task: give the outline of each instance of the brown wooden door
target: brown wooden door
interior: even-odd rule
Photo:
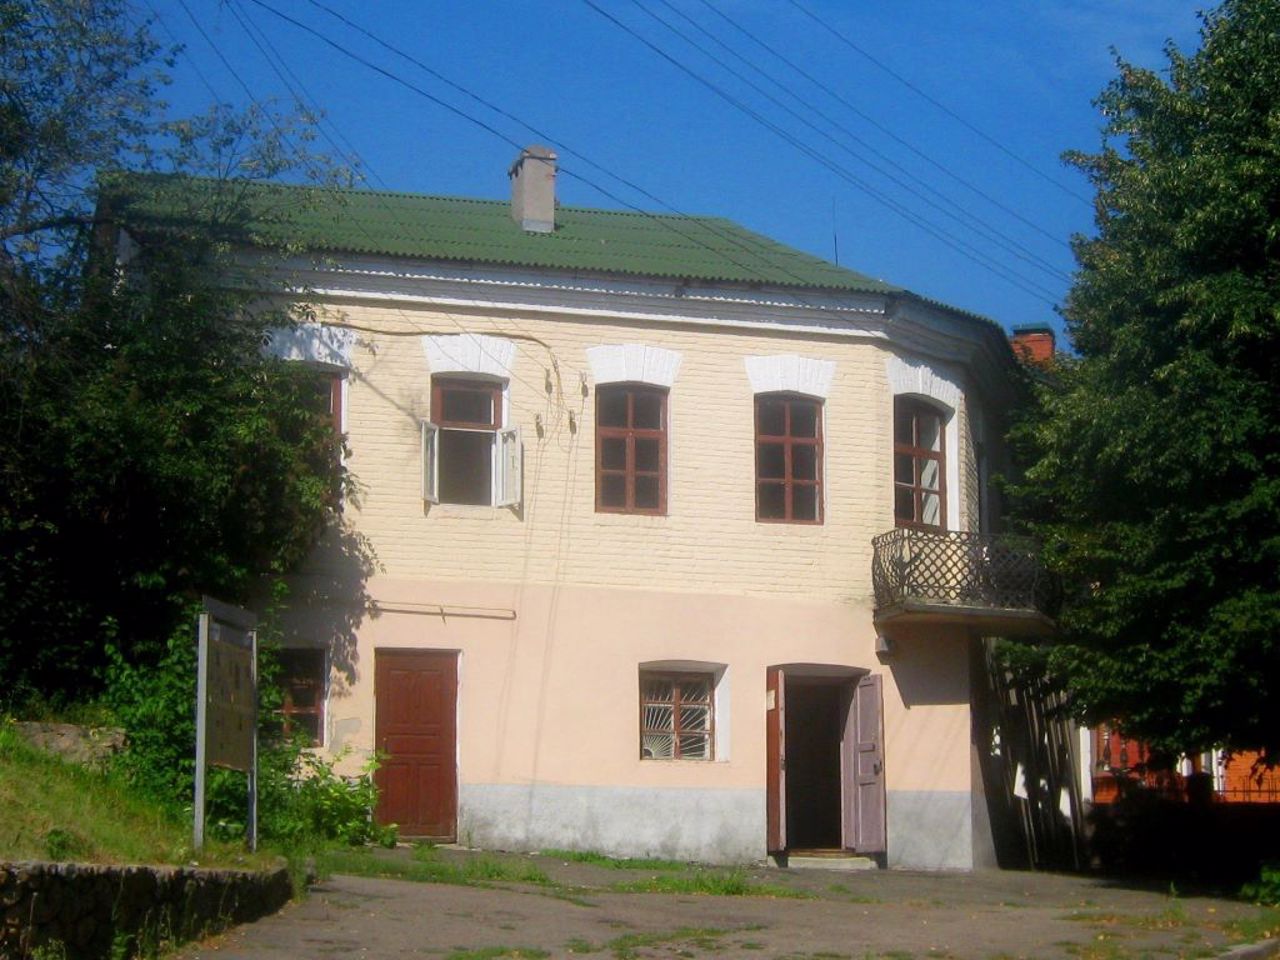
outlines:
[[[444,651],[377,650],[375,656],[376,745],[384,755],[375,777],[380,791],[377,815],[378,822],[397,824],[402,835],[452,841],[456,839],[457,792],[456,741],[457,653]]]
[[[766,766],[766,794],[767,848],[769,852],[781,852],[787,849],[786,773],[785,730],[785,673],[780,667],[768,667],[766,674]]]

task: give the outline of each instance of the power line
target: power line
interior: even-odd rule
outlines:
[[[968,259],[1050,306],[1055,305],[1053,292],[999,264],[964,241],[931,224],[887,195],[810,147],[713,82],[705,78],[590,0],[582,0],[586,5],[662,58],[801,152],[843,179],[855,186],[892,211]]]
[[[933,210],[963,227],[974,231],[1009,254],[1058,281],[1068,282],[1068,274],[1005,235],[995,227],[937,191],[845,128],[827,114],[794,93],[764,71],[741,56],[665,0],[658,0],[664,5],[794,99],[902,175],[885,169],[834,137],[763,88],[675,26],[644,6],[641,0],[631,0],[639,9],[789,115],[847,154],[898,186]],[[946,209],[923,193],[922,189],[934,195],[953,209]]]
[[[350,52],[340,45],[307,26],[284,14],[259,0],[253,0],[257,5],[262,7],[291,23],[302,28],[312,34],[323,40],[330,46],[366,65],[373,66],[364,59]],[[200,32],[207,42],[213,48],[215,53],[239,84],[251,101],[255,103],[257,102],[248,86],[226,59],[222,52],[203,29],[202,27],[186,7],[184,1],[184,7]],[[385,70],[379,69],[376,71],[406,86],[410,89],[423,95],[436,102],[442,102],[414,85]],[[626,206],[630,207],[634,209],[648,217],[653,216],[616,197],[608,191],[603,188],[580,176],[576,177],[582,180],[592,186]],[[696,238],[684,233],[665,221],[659,220],[664,226],[682,236],[695,245],[706,246]],[[457,319],[455,315],[447,311],[441,310],[454,324],[461,332],[470,334],[472,332],[464,327]],[[451,108],[455,112],[479,124],[492,132],[498,132],[489,125],[457,110],[457,108]],[[404,320],[412,326],[417,326],[416,322],[403,313],[403,311],[398,311]],[[743,269],[752,272],[752,269],[734,260],[731,256],[726,258],[733,262]],[[551,359],[551,363],[558,376],[558,364],[553,353]],[[514,146],[519,146],[516,142],[507,138],[499,133],[498,135]],[[522,378],[514,377],[536,390],[537,388]],[[796,294],[795,299],[801,302],[804,302],[800,295]],[[560,397],[560,405],[563,406],[563,395],[561,392]],[[278,132],[283,136],[283,132],[277,127]],[[526,339],[537,339],[530,337],[526,337]],[[513,323],[512,326],[519,326]]]
[[[839,92],[813,75],[777,49],[724,13],[710,0],[698,0],[709,10],[755,44],[842,105],[856,116],[950,179],[964,187],[985,201],[1061,247],[1069,250],[1069,246],[1061,237],[1049,232],[1038,224],[933,158],[863,111]]]
[[[912,82],[875,57],[795,0],[787,0],[790,4],[841,42],[919,96],[1028,170],[1063,193],[1091,206],[1089,199],[1065,186],[962,117]]]
[[[563,154],[575,157],[591,168],[674,214],[689,219],[689,215],[630,179],[610,170],[556,136],[550,134],[446,76],[418,58],[378,36],[320,0],[308,0],[312,5],[322,10],[384,49],[403,59],[445,85],[485,108],[518,125],[538,139],[554,144]],[[760,251],[740,237],[720,231],[704,219],[701,225],[710,233],[752,256],[760,255]],[[623,201],[581,176],[575,178],[634,211],[649,216],[649,212]],[[729,258],[736,265],[752,273],[752,268]],[[783,272],[799,283],[802,279],[789,271]]]
[[[239,85],[249,100],[262,111],[282,139],[288,139],[286,132],[278,125],[269,111],[265,111],[248,85],[224,55],[219,47],[212,39],[184,0],[178,0],[188,17],[223,65]],[[474,332],[466,329],[450,311],[440,310],[464,334],[473,335]],[[402,311],[397,310],[401,317],[411,326],[421,331],[423,327]],[[513,373],[513,377],[532,389],[536,397],[540,387],[521,377],[517,376]],[[361,223],[360,229],[365,230]],[[457,357],[450,357],[456,361]]]
[[[310,34],[346,56],[439,105],[443,105],[451,112],[493,134],[519,150],[521,145],[489,124],[425,91],[420,87],[360,56],[314,28],[278,10],[262,0],[250,1]],[[717,254],[762,282],[768,279],[755,268],[681,230],[673,223],[629,202],[597,182],[564,166],[559,166],[560,172],[583,183],[618,204],[649,219],[657,221],[663,228],[680,236],[691,244]],[[325,10],[384,47],[411,61],[435,78],[538,136],[564,146],[556,140],[509,113],[371,34],[322,4],[312,0],[313,4]],[[611,178],[639,192],[682,217],[688,217],[657,197],[630,181],[615,174],[576,151],[566,148],[565,152],[574,155]],[[761,255],[757,245],[749,244],[741,237],[719,231],[712,221],[698,220],[699,227],[747,254],[754,256]],[[800,285],[808,282],[783,267],[776,268]],[[792,293],[797,300],[805,302],[800,293]]]
[[[316,125],[326,140],[344,162],[357,169],[361,166],[358,152],[338,127],[328,121],[324,112],[307,93],[304,86],[266,35],[241,12],[235,0],[228,0],[227,8],[300,108],[314,117]],[[334,135],[341,140],[344,146],[340,146],[326,130],[326,125],[333,128]]]

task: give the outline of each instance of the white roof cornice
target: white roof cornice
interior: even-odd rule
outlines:
[[[350,255],[318,263],[301,257],[280,267],[290,283],[306,296],[322,301],[427,307],[453,313],[502,314],[546,313],[567,320],[739,328],[825,338],[886,341],[904,352],[964,365],[993,367],[995,359],[982,326],[916,300],[886,294],[788,290],[784,288],[694,284],[643,278],[615,277]],[[993,369],[976,375],[985,386],[990,380]]]

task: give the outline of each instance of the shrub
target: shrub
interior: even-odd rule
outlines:
[[[277,710],[281,702],[275,646],[268,642],[259,645],[259,698],[260,736],[258,779],[259,838],[264,842],[284,846],[310,845],[324,841],[394,843],[396,830],[377,826],[372,819],[378,793],[372,777],[377,761],[371,761],[356,777],[339,776],[331,762],[280,736]],[[126,731],[128,743],[114,763],[134,786],[179,811],[193,807],[195,762],[196,643],[190,626],[173,633],[159,662],[145,667],[131,665],[115,649],[109,650],[106,699]],[[244,836],[247,817],[247,781],[243,773],[210,767],[206,782],[206,818],[209,835],[228,840]]]
[[[1280,863],[1264,863],[1260,869],[1259,880],[1254,883],[1247,883],[1242,887],[1240,896],[1256,903],[1275,906],[1280,904]]]

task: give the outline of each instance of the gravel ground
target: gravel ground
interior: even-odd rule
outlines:
[[[433,957],[468,960],[491,957],[658,957],[853,958],[857,960],[1060,958],[1115,960],[1218,956],[1244,940],[1280,936],[1280,913],[1225,899],[1126,886],[1098,878],[1004,871],[944,875],[900,872],[752,869],[738,875],[749,884],[767,885],[773,895],[736,896],[618,891],[618,883],[645,884],[652,878],[699,878],[700,869],[617,869],[549,856],[494,855],[442,848],[425,855],[434,863],[465,868],[479,860],[498,876],[536,870],[547,878],[541,883],[511,883],[499,879],[477,886],[334,874],[278,914],[183,950],[179,957],[260,960],[301,957],[394,958]],[[415,853],[404,849],[358,856],[361,871],[402,869],[414,863]],[[1280,958],[1280,940],[1266,939],[1240,956]]]

